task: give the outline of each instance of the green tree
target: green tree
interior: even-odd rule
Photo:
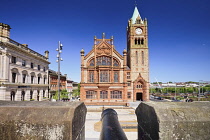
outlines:
[[[73,91],[73,96],[76,97],[80,95],[80,84],[78,84],[78,88],[74,90]]]
[[[69,94],[66,89],[65,90],[61,90],[60,93],[60,99],[64,98],[68,98],[68,94]],[[53,96],[52,98],[58,100],[58,91],[56,91],[56,92]]]

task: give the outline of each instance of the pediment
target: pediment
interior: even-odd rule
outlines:
[[[96,47],[96,54],[99,55],[111,55],[112,47],[111,45],[106,42],[103,42],[99,43]]]

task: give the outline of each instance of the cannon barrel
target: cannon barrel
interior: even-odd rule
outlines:
[[[102,126],[102,127],[100,135],[100,140],[127,140],[127,138],[119,123],[117,113],[115,110],[111,109],[107,109],[103,111],[101,116]]]

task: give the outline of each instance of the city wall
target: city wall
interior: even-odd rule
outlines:
[[[148,140],[152,139],[157,140],[157,139],[166,140],[173,139],[196,140],[200,139],[205,140],[210,140],[210,102],[194,102],[190,103],[186,102],[153,102],[149,101],[151,102],[146,102],[142,103],[137,107],[136,112],[138,124],[138,139],[141,140],[141,139]]]
[[[44,139],[53,140],[57,139],[57,140],[61,139],[76,140],[84,140],[85,136],[85,122],[86,114],[87,110],[84,103],[78,102],[28,102],[26,101],[22,102],[18,102],[0,101],[0,138],[4,140],[23,140],[30,139],[37,140]]]

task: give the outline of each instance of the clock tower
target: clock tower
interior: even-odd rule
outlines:
[[[147,19],[142,19],[136,6],[135,7],[134,12],[132,18],[128,21],[127,34],[127,64],[130,69],[131,81],[132,84],[131,87],[133,90],[133,99],[136,100],[149,100],[149,60],[148,55],[149,57],[148,46],[148,34],[147,23]]]

